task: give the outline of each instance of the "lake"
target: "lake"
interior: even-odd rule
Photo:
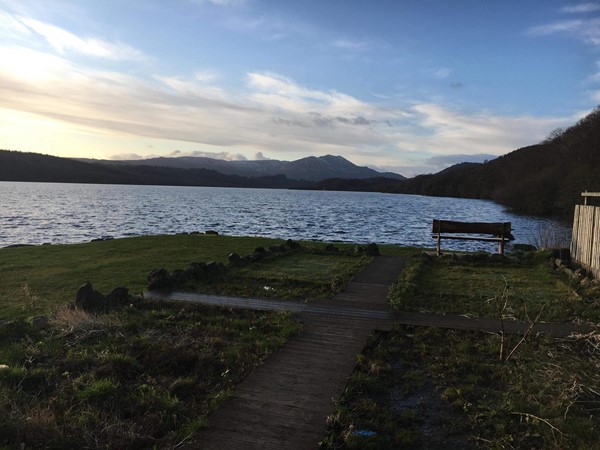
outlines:
[[[436,218],[449,220],[511,222],[517,243],[536,243],[541,231],[551,229],[567,235],[570,230],[560,223],[551,219],[522,216],[509,213],[501,206],[491,201],[375,193],[224,188],[194,187],[149,186],[0,182],[0,247],[17,244],[78,243],[100,238],[164,234],[214,230],[225,235],[270,237],[275,238],[427,246],[435,245],[431,235],[431,220]],[[471,249],[494,250],[496,245],[480,242],[444,241],[443,247],[449,249]]]

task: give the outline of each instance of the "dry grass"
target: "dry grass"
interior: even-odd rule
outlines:
[[[53,314],[49,317],[49,321],[52,326],[64,333],[83,332],[113,327],[120,326],[121,322],[117,316],[113,314],[96,314],[90,313],[80,308],[69,305],[65,305],[57,308]]]

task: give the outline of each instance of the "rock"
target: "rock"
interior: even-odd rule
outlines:
[[[76,307],[78,307],[88,312],[105,312],[107,309],[107,302],[105,297],[97,291],[94,290],[90,282],[86,282],[78,290],[75,302]]]
[[[573,277],[574,273],[573,270],[572,270],[566,266],[563,265],[560,269],[567,275],[570,277]]]
[[[244,261],[240,255],[236,253],[230,253],[228,257],[228,260],[231,265],[236,266],[242,265],[244,262]]]
[[[587,274],[586,270],[582,268],[579,268],[574,271],[574,276],[578,277],[579,278],[584,278]]]
[[[367,255],[372,256],[379,256],[380,254],[378,246],[376,243],[371,243],[367,245],[366,250]]]
[[[286,246],[290,249],[295,249],[300,248],[300,244],[295,241],[291,240],[293,239],[288,239],[285,243]]]
[[[530,252],[537,251],[537,247],[533,245],[529,244],[512,244],[512,250],[517,251]]]
[[[93,239],[89,242],[97,242],[113,240],[114,238],[110,236],[103,236],[105,237],[95,238],[97,239]]]
[[[186,273],[184,270],[180,269],[176,269],[172,271],[171,277],[175,286],[184,284],[187,280]]]
[[[167,270],[163,268],[159,268],[151,271],[150,275],[148,276],[149,284],[149,290],[168,290],[172,289],[173,285],[173,281],[171,276]]]
[[[252,253],[247,255],[243,257],[243,260],[247,262],[254,262],[260,260],[262,257],[262,255],[258,253],[254,252]]]
[[[324,247],[324,251],[327,253],[338,253],[339,251],[339,249],[332,244],[329,244]]]
[[[49,320],[47,316],[34,316],[32,319],[32,325],[34,328],[43,329],[47,328],[49,325]]]
[[[220,274],[226,271],[225,266],[221,263],[220,263],[212,261],[206,263],[206,270],[207,274],[212,275]]]
[[[560,258],[556,258],[555,260],[554,258],[554,265],[558,268],[562,267],[563,266],[563,262]]]
[[[129,291],[127,287],[120,286],[122,287],[117,287],[112,290],[106,297],[106,301],[107,301],[109,305],[125,305],[129,303]]]
[[[366,248],[364,246],[356,245],[355,246],[353,250],[355,254],[361,254],[365,252],[366,252]]]
[[[282,250],[282,247],[279,245],[275,245],[271,246],[268,246],[267,248],[268,252],[273,253],[277,253],[281,252],[285,250],[285,246]]]
[[[220,234],[216,231],[212,230],[207,230],[206,232],[205,230],[205,235],[218,235]]]
[[[255,253],[259,253],[263,255],[266,254],[266,251],[264,247],[257,247],[254,251]]]
[[[11,368],[7,365],[5,364],[0,364],[0,372],[2,371],[6,371],[10,369]]]
[[[188,267],[185,272],[185,276],[189,279],[198,281],[204,278],[206,274],[206,264],[198,262],[192,262]]]

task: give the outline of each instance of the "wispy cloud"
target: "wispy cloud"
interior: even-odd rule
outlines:
[[[60,27],[33,19],[24,17],[17,17],[18,21],[45,39],[58,53],[63,54],[69,52],[73,52],[92,57],[102,58],[117,61],[143,61],[149,58],[143,52],[128,45],[121,42],[111,43],[101,39],[88,37],[84,38],[78,36]]]
[[[576,5],[563,7],[560,11],[564,13],[572,13],[576,14],[583,13],[588,13],[598,11],[600,11],[600,3],[583,3]]]
[[[338,38],[331,42],[331,46],[340,49],[356,51],[363,51],[371,49],[375,45],[374,41],[370,40],[360,40],[345,38]]]
[[[572,33],[577,32],[584,23],[584,20],[565,20],[543,25],[531,27],[526,32],[526,34],[537,36],[545,36],[564,32],[568,33]]]
[[[235,6],[243,4],[247,2],[247,0],[189,0],[193,3],[198,4],[211,4],[221,6]]]
[[[0,47],[0,109],[26,112],[62,122],[66,128],[73,127],[107,135],[126,135],[184,142],[223,149],[222,158],[249,157],[259,152],[275,155],[280,159],[293,158],[314,154],[343,154],[355,162],[391,168],[398,166],[398,160],[406,160],[405,174],[410,175],[424,166],[423,158],[414,155],[500,154],[542,139],[553,129],[574,122],[574,118],[502,117],[487,113],[466,113],[430,103],[416,103],[406,108],[381,106],[338,91],[313,89],[278,74],[267,72],[251,72],[247,74],[245,87],[234,93],[219,85],[214,73],[202,70],[186,75],[159,76],[143,78],[121,73],[88,68],[67,59],[68,55],[58,56],[20,47]]]
[[[433,76],[438,79],[443,79],[448,78],[451,74],[452,73],[451,69],[447,68],[440,68],[433,71]]]

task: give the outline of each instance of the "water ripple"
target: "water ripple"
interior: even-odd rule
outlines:
[[[517,242],[530,242],[540,226],[550,226],[569,232],[564,226],[552,220],[511,214],[491,201],[368,193],[220,188],[100,185],[0,182],[0,247],[14,244],[75,243],[105,236],[119,237],[214,230],[226,235],[241,235],[364,243],[371,242],[425,246],[432,246],[431,220],[435,218],[476,221],[512,221]],[[478,242],[446,241],[444,248],[465,249],[482,248],[493,250],[494,245]]]

